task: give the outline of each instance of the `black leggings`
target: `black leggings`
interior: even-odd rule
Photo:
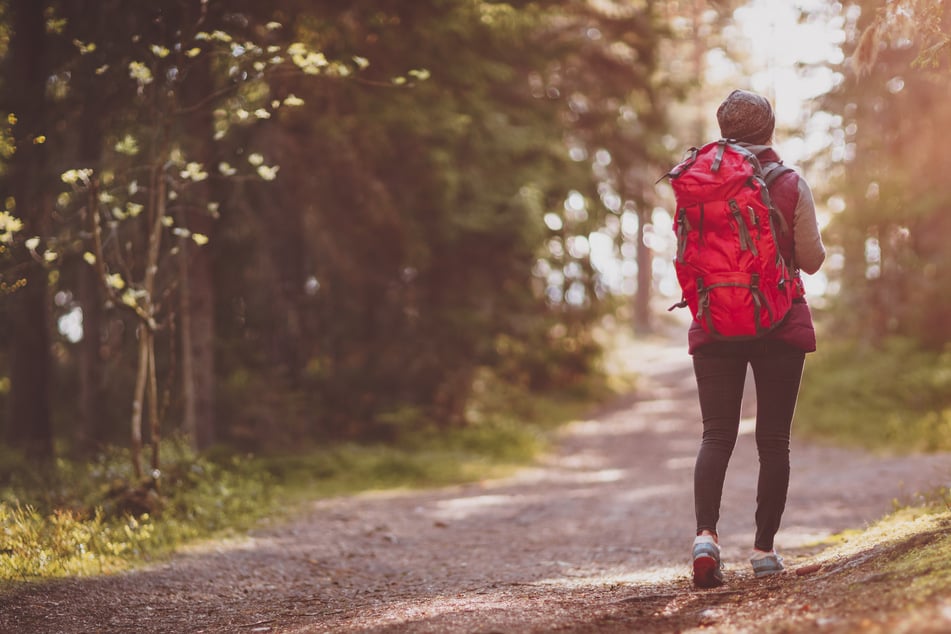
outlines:
[[[737,438],[747,365],[752,366],[756,389],[757,406],[755,435],[760,465],[757,494],[755,549],[772,551],[774,537],[779,528],[785,506],[790,474],[789,449],[790,431],[800,385],[805,353],[783,342],[766,340],[739,342],[716,342],[704,346],[695,352],[693,359],[703,422],[703,436],[696,462],[694,478],[695,508],[698,533],[705,529],[716,533],[725,474]]]

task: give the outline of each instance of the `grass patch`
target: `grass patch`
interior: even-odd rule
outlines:
[[[808,358],[797,413],[796,432],[806,437],[875,450],[904,452],[951,450],[951,349],[941,352],[924,350],[908,339],[892,338],[875,347],[860,343],[832,344]]]
[[[929,502],[919,506],[901,508],[864,530],[847,532],[832,539],[835,543],[816,559],[823,564],[826,577],[812,591],[824,597],[849,597],[845,603],[829,599],[830,605],[826,607],[828,621],[838,621],[839,631],[906,632],[947,631],[949,602],[951,594],[951,571],[947,564],[951,551],[951,496],[945,488]]]
[[[159,481],[159,492],[150,486],[135,486],[127,451],[116,449],[100,455],[92,463],[82,464],[61,460],[48,469],[20,471],[15,475],[5,474],[6,485],[0,491],[0,581],[6,581],[113,573],[162,556],[187,541],[215,534],[247,528],[274,508],[276,481],[248,458],[232,458],[220,462],[188,455],[177,442],[168,441],[162,446],[167,457]]]
[[[826,539],[827,549],[816,559],[826,563],[846,560],[863,553],[884,553],[883,557],[876,558],[868,557],[869,561],[876,561],[879,571],[917,570],[916,565],[908,566],[912,562],[904,557],[911,551],[904,544],[919,544],[929,539],[921,537],[945,533],[945,528],[951,525],[951,511],[948,506],[949,499],[947,490],[943,490],[922,505],[897,507],[893,512],[866,528],[848,530]],[[917,552],[911,552],[913,558],[917,556]]]

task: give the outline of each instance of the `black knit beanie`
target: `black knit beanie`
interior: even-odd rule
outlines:
[[[775,126],[775,118],[772,107],[767,99],[755,93],[743,90],[734,90],[719,107],[717,111],[717,117],[722,137],[758,145],[770,144]]]

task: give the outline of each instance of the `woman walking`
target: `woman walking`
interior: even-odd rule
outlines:
[[[783,563],[773,544],[786,504],[790,473],[789,450],[790,432],[806,353],[816,350],[815,330],[798,275],[799,270],[814,274],[825,259],[812,193],[804,179],[793,170],[784,170],[769,184],[768,191],[774,205],[780,213],[786,230],[777,232],[776,242],[785,262],[791,264],[797,289],[784,321],[761,336],[739,340],[726,340],[710,333],[695,318],[688,332],[688,349],[693,359],[703,424],[702,439],[695,465],[694,484],[696,535],[692,551],[694,584],[700,587],[714,587],[724,583],[717,528],[724,478],[737,437],[747,367],[752,367],[757,403],[755,436],[760,465],[757,488],[756,531],[750,560],[756,577],[783,572]],[[733,140],[755,156],[764,170],[782,161],[771,145],[775,124],[774,112],[767,99],[757,94],[736,89],[718,108],[717,116],[722,138]]]

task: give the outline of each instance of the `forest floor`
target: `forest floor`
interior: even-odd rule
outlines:
[[[903,556],[942,542],[951,523],[946,512],[908,519],[914,529],[906,535],[884,529],[823,545],[823,541],[848,529],[863,529],[894,509],[894,501],[910,501],[950,479],[951,455],[888,457],[794,441],[792,482],[784,525],[776,541],[789,566],[786,574],[760,580],[753,578],[746,559],[752,541],[757,463],[749,419],[745,419],[726,483],[720,525],[727,584],[711,591],[694,589],[687,572],[693,534],[692,469],[699,436],[698,410],[689,360],[682,347],[657,342],[636,348],[638,367],[648,368],[637,395],[562,429],[556,449],[539,464],[506,479],[432,490],[374,493],[314,501],[289,520],[263,525],[241,538],[204,542],[147,568],[119,575],[19,585],[0,594],[0,632],[505,632],[951,632],[951,583],[941,582],[918,590],[912,573],[892,565]],[[925,571],[944,572],[948,559],[938,558]]]

